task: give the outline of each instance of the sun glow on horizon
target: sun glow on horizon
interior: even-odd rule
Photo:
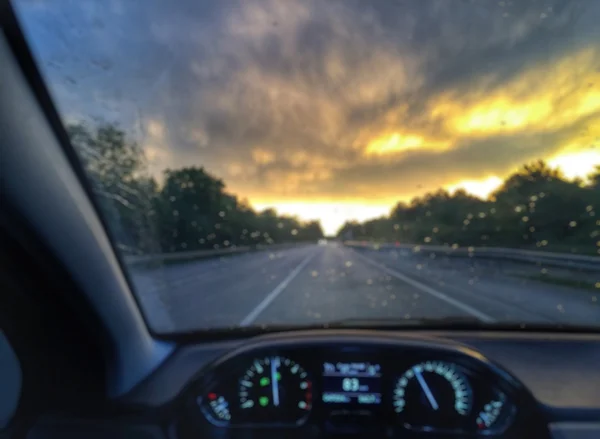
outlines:
[[[333,236],[346,221],[354,220],[362,222],[389,214],[394,203],[370,204],[358,201],[354,202],[290,202],[286,201],[269,203],[267,202],[251,203],[254,208],[258,210],[263,210],[269,208],[273,208],[280,214],[294,216],[304,221],[319,220],[326,236]]]

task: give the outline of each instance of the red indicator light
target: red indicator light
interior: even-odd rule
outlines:
[[[217,394],[213,392],[212,392],[208,394],[208,399],[212,401],[216,400],[217,398]]]

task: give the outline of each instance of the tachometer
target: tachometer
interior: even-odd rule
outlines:
[[[470,386],[465,376],[453,364],[439,361],[427,361],[413,366],[404,373],[397,381],[394,391],[393,401],[394,409],[399,415],[402,421],[407,427],[428,430],[451,430],[459,427],[471,410],[472,404],[472,394]]]
[[[298,364],[288,358],[276,356],[255,359],[252,364],[239,381],[239,406],[243,414],[254,423],[276,423],[280,424],[291,423],[298,424],[303,422],[309,414],[312,407],[312,383],[306,371]]]

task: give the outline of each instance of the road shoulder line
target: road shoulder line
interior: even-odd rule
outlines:
[[[319,251],[317,250],[312,252],[300,262],[300,264],[292,271],[288,275],[283,281],[279,284],[238,324],[242,327],[252,324],[257,317],[280,295],[289,284],[301,271],[308,263]]]
[[[390,268],[368,257],[353,249],[351,249],[356,255],[367,263],[408,284],[428,294],[453,306],[486,323],[494,323],[496,320],[490,316],[480,311],[433,288],[409,277],[400,272]]]

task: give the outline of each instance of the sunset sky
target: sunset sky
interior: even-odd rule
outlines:
[[[115,121],[145,148],[149,171],[159,179],[163,169],[198,165],[224,180],[229,191],[249,200],[258,209],[269,207],[307,219],[320,219],[327,233],[333,233],[347,219],[362,220],[386,214],[395,202],[442,187],[453,191],[460,187],[484,198],[521,164],[541,157],[570,177],[587,175],[600,160],[600,15],[599,0],[377,0],[368,2],[361,0],[183,0],[172,2],[157,0],[17,0],[18,11],[61,113],[66,120]]]

